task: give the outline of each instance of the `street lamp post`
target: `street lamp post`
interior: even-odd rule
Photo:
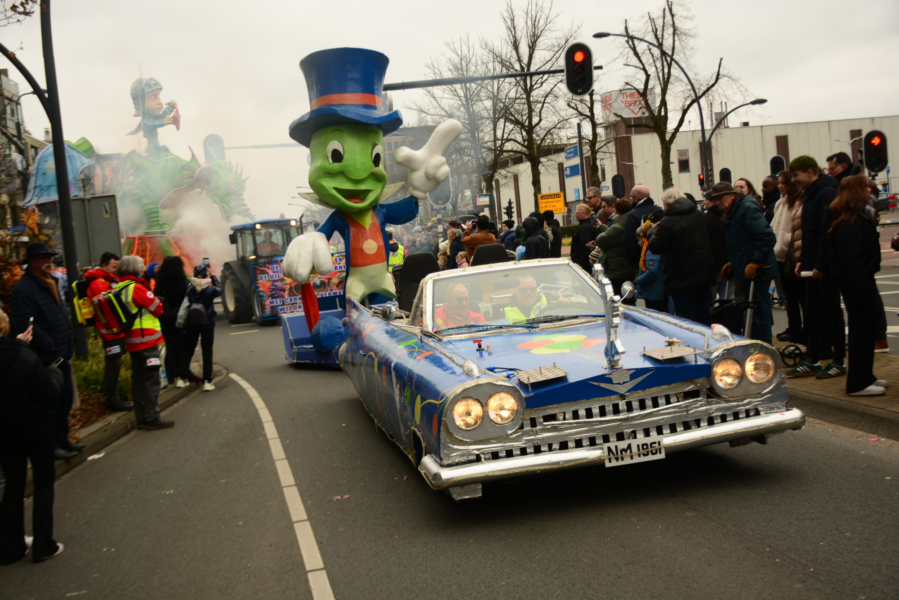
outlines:
[[[672,55],[662,48],[654,43],[642,38],[636,36],[604,32],[599,32],[592,36],[597,39],[603,39],[609,37],[620,37],[628,39],[635,39],[643,42],[657,49],[666,56],[679,68],[689,84],[696,100],[697,108],[699,113],[702,143],[702,159],[704,171],[706,172],[706,181],[709,181],[710,176],[710,172],[706,142],[706,136],[704,122],[704,117],[700,97],[692,80],[689,76],[687,72],[682,66]]]
[[[767,99],[759,98],[761,99],[755,99],[749,102],[740,105],[728,111],[716,124],[709,134],[707,142],[710,147],[711,140],[714,134],[729,115],[733,113],[741,108],[752,105],[761,105],[767,103]]]

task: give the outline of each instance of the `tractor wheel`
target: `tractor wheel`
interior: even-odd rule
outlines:
[[[239,278],[232,264],[225,264],[222,273],[222,306],[227,319],[232,323],[243,323],[249,321],[253,315],[253,301],[252,292]]]

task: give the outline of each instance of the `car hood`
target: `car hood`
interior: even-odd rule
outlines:
[[[469,359],[483,369],[501,375],[517,386],[525,397],[528,409],[601,397],[640,396],[637,392],[707,377],[710,372],[709,364],[702,354],[663,363],[642,355],[643,351],[666,346],[666,336],[640,323],[622,319],[617,336],[623,341],[626,351],[621,357],[621,369],[608,369],[605,355],[606,331],[603,321],[571,326],[551,327],[523,332],[507,333],[502,330],[488,331],[474,339],[481,339],[481,350],[471,338],[442,340],[436,344],[462,361]],[[554,366],[561,367],[569,373],[567,377],[530,386],[522,383],[514,374],[519,370],[544,368]],[[702,352],[706,350],[704,336],[694,336],[684,344]]]

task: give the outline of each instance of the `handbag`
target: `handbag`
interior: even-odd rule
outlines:
[[[178,310],[175,324],[178,329],[184,328],[187,323],[187,319],[191,303],[189,299],[189,292],[190,284],[188,284],[188,290],[185,294],[184,298]]]

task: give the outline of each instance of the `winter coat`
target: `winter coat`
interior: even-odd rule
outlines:
[[[571,240],[570,253],[570,260],[582,268],[588,273],[592,273],[592,267],[589,260],[589,256],[592,249],[586,245],[593,241],[596,235],[596,230],[592,227],[593,219],[590,217],[580,221],[578,227]],[[551,244],[550,251],[550,257],[553,257]]]
[[[516,233],[514,229],[511,229],[501,234],[501,238],[502,242],[506,250],[515,250],[515,243]]]
[[[55,407],[63,384],[63,375],[57,367],[51,365],[45,367],[38,355],[30,349],[26,343],[20,340],[8,338],[0,338],[0,379],[3,383],[3,392],[0,396],[0,431],[0,435],[24,428],[37,419],[49,417]]]
[[[768,195],[763,196],[764,206],[763,210],[766,221],[771,225],[776,212],[776,207],[779,202],[780,197],[778,192],[776,190]]]
[[[646,267],[645,271],[641,269],[641,273],[636,280],[636,298],[651,301],[662,301],[664,298],[664,269],[661,257],[653,253],[647,249],[644,259]]]
[[[44,364],[49,364],[61,357],[67,359],[72,358],[74,351],[73,329],[65,301],[58,303],[55,296],[40,278],[27,268],[25,273],[13,289],[11,300],[11,317],[19,333],[23,333],[29,326],[29,321],[33,316],[33,338],[29,347],[41,360]],[[57,280],[52,277],[54,286]]]
[[[168,327],[174,327],[178,312],[187,292],[187,289],[190,284],[188,278],[184,277],[164,282],[158,280],[155,290],[155,294],[163,303],[163,312],[159,319],[163,326]]]
[[[776,238],[774,232],[765,219],[764,212],[758,201],[752,196],[739,196],[735,200],[725,219],[725,223],[729,255],[733,271],[734,285],[744,285],[746,278],[744,272],[747,265],[754,263],[764,265],[758,270],[757,278],[772,279],[780,278],[774,252]]]
[[[790,214],[789,219],[791,223],[791,238],[788,249],[788,254],[792,254],[792,266],[798,263],[801,257],[802,245],[802,230],[801,225],[803,200],[800,197],[795,203]]]
[[[91,300],[106,291],[114,289],[117,283],[118,279],[115,275],[107,272],[101,268],[97,268],[89,271],[84,274],[84,278],[88,281],[88,287],[86,293]],[[124,333],[107,333],[108,326],[103,320],[101,315],[98,310],[95,315],[95,327],[101,339],[105,342],[123,338]]]
[[[541,232],[545,233],[540,226],[539,222],[533,217],[529,217],[524,220],[522,225],[525,231],[526,237],[524,259],[528,260],[532,259],[549,258],[549,243],[544,235],[540,235]]]
[[[213,275],[208,279],[191,278],[191,286],[187,291],[189,302],[194,303],[201,303],[206,309],[206,323],[202,326],[198,327],[187,325],[188,328],[204,330],[214,328],[216,313],[214,307],[214,301],[222,292],[221,285],[218,278]]]
[[[771,225],[776,237],[776,242],[774,250],[776,260],[780,263],[785,261],[789,248],[792,235],[792,215],[785,198],[781,198],[777,203]]]
[[[130,298],[130,309],[136,313],[137,317],[132,328],[127,332],[125,338],[126,350],[131,353],[151,348],[164,342],[158,317],[163,313],[163,305],[150,290],[146,280],[136,276],[127,275],[121,278],[116,289],[129,288],[122,295],[127,302]]]
[[[704,213],[716,272],[720,273],[721,269],[730,261],[728,251],[725,226],[724,221],[724,212],[716,205],[714,205]]]
[[[710,287],[716,279],[715,261],[712,252],[706,220],[693,203],[686,198],[679,198],[669,205],[664,217],[657,226],[655,234],[650,238],[648,251],[661,256],[664,264],[664,288],[666,294],[683,290],[693,290],[704,286]]]
[[[465,248],[468,262],[470,263],[476,248],[482,245],[492,244],[496,243],[496,239],[494,235],[488,231],[483,231],[479,230],[473,234],[469,228],[462,234],[461,241]]]
[[[555,221],[548,225],[552,238],[550,245],[550,258],[560,258],[562,254],[562,236],[560,228]],[[592,219],[590,219],[590,223],[592,224]]]
[[[827,175],[821,175],[805,189],[802,194],[803,202],[801,222],[802,238],[802,247],[799,261],[802,265],[802,271],[811,271],[816,269],[823,273],[828,271],[825,242],[827,209],[836,197],[837,183],[835,179]]]
[[[603,253],[602,263],[605,278],[619,280],[634,280],[635,272],[625,254],[625,249],[623,245],[623,239],[626,234],[626,225],[631,213],[612,217],[609,221],[607,230],[596,237],[596,244]]]
[[[624,229],[624,251],[626,256],[632,267],[632,271],[636,271],[639,266],[639,261],[641,254],[641,248],[636,238],[637,229],[641,227],[644,215],[655,212],[661,212],[663,209],[655,204],[652,198],[648,197],[640,201],[631,211],[627,213],[627,219]]]
[[[461,236],[455,237],[450,244],[450,248],[448,264],[448,269],[452,269],[457,268],[456,258],[460,252],[467,252],[465,247],[462,243]]]
[[[879,237],[874,219],[874,210],[867,206],[865,212],[859,215],[853,220],[845,220],[836,225],[827,235],[827,244],[830,272],[835,278],[850,285],[855,281],[863,280],[871,277],[880,270],[881,252]]]

